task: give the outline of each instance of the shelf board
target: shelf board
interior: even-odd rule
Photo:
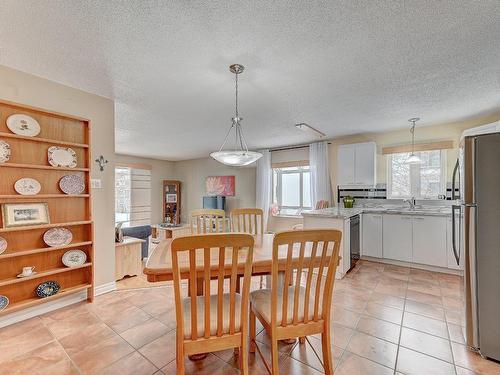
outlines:
[[[83,144],[79,143],[69,142],[44,138],[24,136],[11,133],[1,132],[0,133],[0,137],[6,138],[10,138],[19,139],[35,142],[47,143],[61,145],[77,147],[82,148],[89,148],[89,144]]]
[[[68,288],[62,289],[56,295],[44,298],[32,297],[28,299],[10,304],[5,309],[0,311],[0,315],[3,315],[23,309],[37,305],[66,296],[70,294],[86,290],[92,287],[92,284],[83,284]]]
[[[83,221],[69,222],[61,223],[47,224],[31,226],[24,226],[8,228],[0,228],[0,233],[31,230],[41,229],[45,229],[59,227],[74,226],[81,225],[90,224],[93,222],[90,220],[88,221]]]
[[[8,163],[0,163],[0,167],[15,168],[35,169],[48,170],[69,171],[89,172],[91,170],[88,168],[74,168],[60,167],[56,167],[44,165],[26,164],[16,163],[12,163],[6,162]]]
[[[90,197],[90,194],[46,194],[26,195],[14,194],[12,195],[0,195],[0,200],[5,199],[30,199],[51,198],[86,198]]]
[[[9,253],[5,254],[5,253],[0,255],[0,260],[7,258],[10,258],[22,256],[34,254],[54,251],[80,247],[92,245],[92,241],[86,241],[84,242],[72,243],[68,245],[62,246],[42,248],[21,251]]]
[[[27,277],[19,278],[15,277],[2,280],[0,280],[0,287],[4,286],[23,282],[52,275],[57,274],[68,272],[79,269],[91,267],[92,263],[88,262],[80,266],[70,267],[59,267],[54,269],[50,269],[42,272],[39,272],[31,276]]]

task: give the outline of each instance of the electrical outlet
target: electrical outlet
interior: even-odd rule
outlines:
[[[99,179],[91,179],[91,188],[94,189],[101,189],[102,187],[101,180]]]

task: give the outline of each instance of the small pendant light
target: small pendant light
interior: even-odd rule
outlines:
[[[412,151],[409,157],[407,158],[406,163],[409,164],[421,164],[422,160],[416,155],[415,154],[415,134],[414,136],[415,130],[416,122],[420,120],[420,118],[412,118],[408,120],[412,125],[411,126],[410,131],[412,135]]]

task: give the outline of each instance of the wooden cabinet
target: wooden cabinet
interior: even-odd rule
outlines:
[[[374,186],[376,183],[376,146],[375,142],[367,142],[363,143],[340,145],[338,149],[337,160],[337,184],[340,186]]]
[[[362,215],[362,247],[361,252],[363,256],[367,256],[379,258],[383,258],[383,240],[382,236],[383,232],[383,220],[381,214],[370,214],[366,213]]]
[[[164,180],[163,183],[163,216],[162,218],[163,222],[169,222],[175,224],[180,224],[181,220],[181,182],[176,180]]]
[[[408,262],[412,262],[413,233],[412,226],[412,217],[408,215],[394,215],[383,215],[383,256],[384,258]]]
[[[94,272],[93,224],[91,207],[90,171],[91,165],[90,120],[48,111],[10,102],[0,101],[0,140],[10,145],[11,155],[9,160],[0,164],[0,205],[39,203],[46,205],[49,212],[49,223],[37,225],[15,226],[9,227],[0,216],[0,236],[8,243],[5,251],[0,254],[0,295],[5,295],[10,301],[8,306],[0,311],[0,315],[8,314],[86,290],[88,300],[92,302],[94,294],[93,276]],[[37,121],[40,127],[40,133],[32,137],[13,133],[6,124],[7,117],[14,114],[23,114],[28,115]],[[76,158],[74,167],[66,166],[51,166],[48,161],[48,149],[54,147],[71,148]],[[52,228],[64,228],[72,233],[72,242],[51,247],[46,244],[43,239],[45,233]],[[67,175],[80,177],[84,184],[84,188],[81,194],[67,195],[60,189],[60,180]],[[41,191],[35,195],[19,195],[14,188],[15,182],[22,178],[33,178],[41,184]],[[86,254],[86,263],[73,267],[66,267],[61,260],[66,251],[80,249]],[[47,281],[56,281],[61,287],[57,294],[44,298],[39,298],[35,292],[38,285]],[[27,277],[20,278],[16,277],[26,266],[34,266],[37,273]]]
[[[125,237],[122,243],[115,243],[115,280],[120,280],[126,276],[135,276],[142,273],[141,247],[144,240],[131,237]]]
[[[416,263],[442,267],[447,267],[446,234],[446,217],[420,216],[412,216],[413,226],[413,254],[412,261]]]

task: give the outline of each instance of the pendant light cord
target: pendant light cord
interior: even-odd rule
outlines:
[[[239,73],[235,73],[236,78],[235,79],[235,117],[237,118],[239,117],[238,108],[238,77]]]

